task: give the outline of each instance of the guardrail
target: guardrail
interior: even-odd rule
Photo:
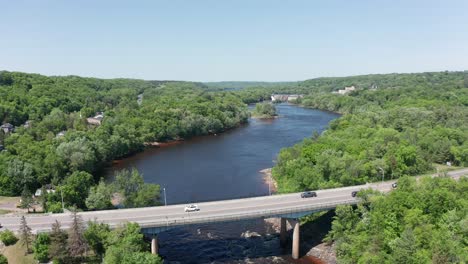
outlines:
[[[283,209],[269,210],[255,211],[247,213],[230,214],[206,217],[198,217],[195,215],[184,217],[181,219],[171,219],[152,221],[135,221],[143,228],[151,229],[152,228],[172,228],[178,226],[200,224],[235,221],[245,220],[259,218],[287,216],[299,213],[320,211],[332,209],[339,205],[353,205],[358,203],[358,199],[352,199],[352,200],[314,205],[291,207]]]

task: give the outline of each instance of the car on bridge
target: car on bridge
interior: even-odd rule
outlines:
[[[187,205],[184,210],[186,212],[195,212],[200,210],[197,205],[193,204],[189,205]]]
[[[304,198],[317,197],[317,196],[316,192],[311,191],[308,191],[301,193],[301,198]]]

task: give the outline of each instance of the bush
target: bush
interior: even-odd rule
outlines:
[[[49,235],[45,233],[40,233],[36,238],[33,244],[33,246],[34,258],[38,260],[39,262],[43,263],[48,261],[49,259],[49,255],[48,255],[50,240]]]
[[[8,264],[8,260],[7,259],[4,255],[0,254],[0,264]]]
[[[13,232],[9,230],[4,230],[6,231],[0,232],[0,240],[7,246],[9,246],[15,244],[18,240],[18,239],[14,234]]]

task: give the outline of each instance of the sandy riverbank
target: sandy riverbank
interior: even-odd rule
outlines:
[[[268,168],[258,171],[263,174],[263,179],[265,183],[265,184],[270,185],[271,189],[272,194],[273,193],[277,192],[278,188],[277,182],[273,179],[272,174],[272,168]]]

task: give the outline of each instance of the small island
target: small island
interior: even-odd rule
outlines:
[[[257,118],[266,119],[275,118],[278,116],[276,110],[276,108],[273,103],[267,102],[260,102],[262,103],[257,103],[255,107],[252,112],[252,116],[253,118]]]

